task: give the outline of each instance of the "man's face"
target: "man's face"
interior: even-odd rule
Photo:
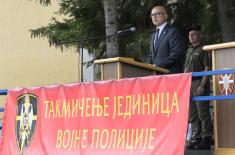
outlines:
[[[196,44],[201,42],[201,32],[197,30],[191,30],[189,33],[189,40],[191,44]]]
[[[151,16],[150,14],[153,23],[155,26],[159,26],[163,24],[165,21],[166,23],[167,18],[167,14],[165,9],[163,7],[159,6],[155,7],[154,7],[151,12]]]

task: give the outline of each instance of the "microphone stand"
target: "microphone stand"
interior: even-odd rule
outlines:
[[[89,38],[80,38],[76,40],[64,41],[59,42],[56,44],[63,44],[74,43],[78,43],[76,44],[80,45],[80,54],[81,52],[80,58],[81,62],[80,63],[81,67],[80,68],[80,78],[82,83],[83,81],[83,54],[84,42],[94,40],[100,39],[104,39],[116,36],[121,36],[126,34],[128,32],[124,32],[122,33],[115,33],[111,35],[105,36],[100,36]],[[78,62],[78,70],[79,68],[79,61]],[[79,60],[79,56],[78,59]]]

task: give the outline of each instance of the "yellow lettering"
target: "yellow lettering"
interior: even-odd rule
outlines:
[[[117,133],[117,129],[112,129],[111,134],[110,138],[111,136],[110,141],[108,148],[109,150],[111,147],[111,145],[113,145],[112,149],[114,149],[116,144]]]
[[[81,117],[84,117],[84,98],[81,99],[83,100],[79,100],[79,109],[81,112]]]
[[[56,100],[56,115],[55,113],[56,117],[58,116],[60,119],[60,101]]]
[[[102,149],[106,149],[108,144],[109,133],[107,129],[103,129],[105,130],[102,130],[100,140],[100,148]]]
[[[62,132],[63,131],[59,130],[57,132],[57,137],[56,148],[61,148],[62,144]]]
[[[116,106],[117,108],[116,96],[114,96],[113,110],[112,120],[113,119],[115,119],[116,115],[116,110],[117,110]]]
[[[92,141],[91,148],[93,148],[97,149],[98,148],[98,144],[100,136],[99,137],[100,131],[99,129],[93,129],[92,132]],[[96,145],[95,143],[96,140]],[[95,144],[95,148],[94,146]],[[96,135],[97,135],[97,136],[96,137]]]
[[[117,148],[118,149],[120,145],[122,145],[122,149],[124,149],[125,138],[126,136],[125,137],[126,133],[126,129],[119,129],[118,131],[118,135]]]
[[[161,93],[161,100],[162,98],[161,103],[161,113],[163,114],[167,114],[168,118],[169,116],[169,112],[170,114],[169,107],[169,92],[167,92],[166,95],[166,103],[163,101],[165,101],[165,97],[164,93]],[[165,108],[164,110],[164,106],[165,104]]]
[[[78,108],[79,104],[78,103],[78,99],[75,101],[73,98],[72,100],[72,117],[77,117],[78,115]]]
[[[129,120],[131,117],[131,109],[132,97],[130,96],[126,96],[126,109],[124,113],[124,118],[125,120],[126,116],[129,116]]]
[[[73,148],[76,148],[76,144],[79,144],[77,145],[79,149],[80,147],[80,143],[81,137],[80,139],[81,130],[76,130],[75,133],[74,143]]]
[[[107,113],[108,103],[107,103],[109,99],[109,97],[104,97],[104,105],[103,109],[104,107],[103,114],[104,112],[104,117],[108,117],[109,115],[108,111]]]
[[[121,102],[123,98],[123,96],[118,96],[118,116],[123,116],[122,107],[122,102]]]
[[[143,109],[142,109],[142,113],[144,115],[145,114],[145,106],[147,106],[147,114],[150,114],[150,95],[148,94],[145,95],[145,94],[143,94]],[[147,99],[144,99],[147,98]],[[148,96],[146,97],[146,96]]]
[[[153,141],[155,137],[153,136],[154,134],[155,131],[156,133],[156,129],[154,128],[150,128],[150,133],[149,138],[148,142],[149,140],[148,149],[153,149],[154,148]]]
[[[140,105],[141,101],[140,103],[141,99],[141,95],[138,95],[137,99],[135,101],[135,97],[136,97],[135,95],[133,101],[132,114],[135,115],[136,113],[136,108],[138,108],[137,115],[140,115],[140,107],[141,103]]]
[[[86,101],[86,117],[92,116],[91,115],[89,111],[90,110],[91,98],[87,98]]]
[[[82,132],[82,139],[81,148],[86,148],[87,147],[88,139],[88,130],[87,129],[83,129]],[[86,142],[86,143],[85,144],[85,142]]]
[[[139,130],[137,129],[136,128],[136,132],[135,143],[135,150],[138,146],[138,142],[139,144],[139,149],[143,148],[142,147],[143,133],[143,129],[141,129],[140,133],[141,132],[139,136]]]
[[[132,129],[132,133],[130,138],[130,129],[127,129],[127,132],[126,139],[127,137],[126,142],[126,148],[128,151],[129,149],[131,153],[133,149],[133,140],[134,136],[133,131],[134,130],[136,129]]]
[[[174,92],[173,99],[172,100],[171,113],[173,113],[173,108],[175,108],[177,113],[179,112],[179,108],[178,97],[176,92]]]
[[[49,117],[50,117],[51,112],[52,114],[53,119],[55,117],[54,114],[53,101],[50,102],[50,106]]]
[[[70,139],[70,131],[69,130],[65,130],[63,137],[63,148],[66,148],[64,149],[68,148],[69,143]],[[66,141],[67,138],[67,143]]]
[[[152,114],[159,114],[159,102],[160,104],[159,100],[160,96],[159,98],[159,93],[155,94],[157,95],[152,94]]]
[[[62,105],[62,115],[65,119],[67,116],[70,117],[70,104],[68,100],[68,104],[65,99]]]
[[[47,118],[47,112],[48,114],[47,110],[48,112],[48,107],[49,101],[45,100],[44,103],[46,105],[45,112],[45,116],[43,117]]]

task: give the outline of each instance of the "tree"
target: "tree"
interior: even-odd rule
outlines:
[[[114,0],[103,0],[104,11],[105,15],[105,22],[106,36],[111,36],[117,32],[117,15],[116,6]],[[111,37],[107,37],[106,40],[107,57],[115,57],[119,56],[119,47],[118,40],[117,36],[113,36]]]
[[[61,0],[59,9],[57,13],[69,16],[69,18],[64,20],[62,23],[53,18],[51,23],[44,27],[38,28],[31,31],[33,37],[47,37],[51,45],[58,47],[71,46],[76,46],[75,42],[63,46],[56,44],[61,41],[71,41],[86,38],[93,38],[97,36],[109,36],[115,33],[119,29],[125,29],[134,26],[137,28],[137,32],[126,35],[122,35],[117,38],[108,38],[105,43],[105,37],[98,37],[95,39],[83,42],[84,46],[98,58],[102,57],[122,56],[135,58],[136,60],[145,61],[148,53],[150,36],[154,29],[149,16],[152,7],[157,4],[167,4],[167,0]],[[170,18],[173,18],[172,23],[183,32],[185,40],[187,40],[187,29],[190,24],[201,24],[205,39],[205,43],[208,44],[220,43],[222,41],[221,32],[222,30],[224,40],[234,40],[234,11],[234,2],[230,0],[223,1],[223,5],[220,4],[222,0],[200,0],[196,1],[178,0],[175,5],[168,5],[168,12],[170,12]],[[230,5],[227,8],[226,21],[219,20],[218,15],[223,14],[221,11],[217,12],[217,5],[220,7],[225,6],[225,3]],[[40,0],[41,4],[46,5],[50,4],[50,0]],[[106,54],[106,46],[112,50],[108,50]],[[226,39],[225,37],[231,37],[230,39]]]
[[[62,0],[59,4],[60,6],[58,12],[55,12],[59,15],[64,15],[68,17],[61,22],[56,19],[57,18],[52,17],[51,22],[47,26],[39,27],[41,28],[31,29],[32,37],[46,37],[51,45],[54,46],[59,47],[63,50],[64,47],[74,46],[78,48],[83,44],[86,48],[98,55],[101,56],[104,54],[105,49],[103,37],[97,41],[92,40],[84,41],[84,39],[91,38],[95,36],[104,36],[105,32],[103,11],[103,7],[101,1],[85,0],[79,0],[75,1],[69,0]],[[45,6],[50,5],[50,0],[40,0],[40,3]],[[57,44],[64,41],[71,42],[67,44]]]
[[[220,26],[221,26],[222,33],[222,37],[224,42],[234,41],[235,39],[235,6],[235,1],[233,0],[217,0],[217,4],[219,13]]]
[[[95,53],[96,57],[115,56],[125,56],[132,57],[136,59],[144,61],[145,59],[148,47],[149,39],[152,28],[153,28],[149,17],[149,11],[153,3],[149,0],[130,0],[126,1],[122,0],[117,0],[113,1],[107,0],[75,0],[77,1],[69,0],[61,0],[59,9],[57,13],[69,16],[70,17],[62,22],[57,21],[56,18],[52,18],[52,22],[46,26],[32,30],[32,37],[44,37],[48,38],[50,45],[63,48],[63,47],[74,46],[77,44],[73,43],[67,44],[63,46],[56,43],[63,41],[71,41],[84,38],[92,38],[96,36],[108,36],[113,34],[119,29],[125,29],[133,26],[137,27],[137,32],[132,34],[124,35],[119,36],[118,40],[116,37],[112,38],[108,38],[106,44],[104,38],[99,38],[95,40],[90,40],[82,43],[89,51]],[[50,5],[50,0],[40,0],[41,5]],[[105,53],[105,45],[107,45],[108,49],[111,48],[113,52]],[[120,52],[118,54],[118,48]],[[118,41],[117,45],[116,41]]]
[[[193,24],[197,24],[202,26],[202,30],[205,44],[213,44],[221,42],[221,33],[220,28],[217,11],[216,1],[212,0],[204,0],[192,1],[182,0],[178,2],[176,15],[177,13],[177,18],[175,22],[175,25],[180,28],[184,35],[187,40],[188,36],[188,27]]]

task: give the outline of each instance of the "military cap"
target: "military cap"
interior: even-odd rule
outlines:
[[[188,28],[188,31],[196,30],[200,31],[201,30],[201,26],[194,24],[192,25]]]

